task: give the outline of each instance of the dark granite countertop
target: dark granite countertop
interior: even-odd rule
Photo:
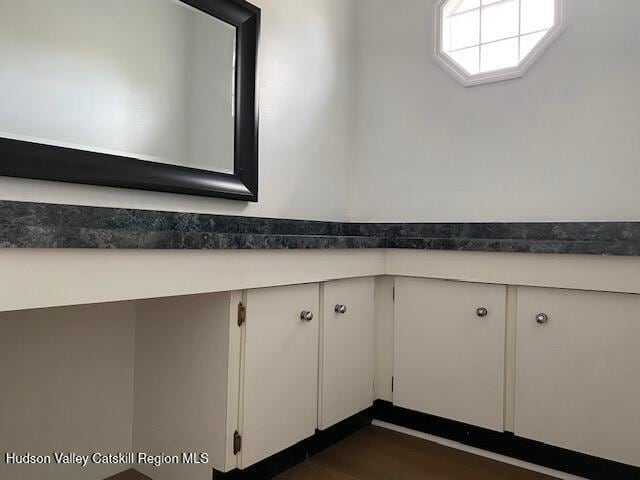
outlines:
[[[5,201],[0,201],[0,248],[90,248],[113,249],[342,249],[387,248],[470,251],[617,255],[640,256],[640,222],[506,223],[355,223],[296,220],[152,211]]]

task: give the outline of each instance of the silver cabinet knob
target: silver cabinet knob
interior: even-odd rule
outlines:
[[[312,312],[306,311],[302,311],[300,315],[301,320],[307,321],[308,322],[312,321],[314,317]]]
[[[539,313],[541,314],[536,315],[536,322],[539,324],[544,324],[548,323],[549,319],[548,315],[544,313]]]
[[[335,307],[335,311],[336,313],[345,314],[347,311],[347,306],[345,305],[337,304]]]
[[[486,317],[488,314],[488,309],[484,307],[481,307],[476,310],[477,317]]]

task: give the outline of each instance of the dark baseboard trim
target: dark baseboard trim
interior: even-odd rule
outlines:
[[[373,408],[369,408],[323,431],[317,430],[313,436],[298,443],[244,470],[235,469],[229,472],[213,471],[213,480],[265,480],[270,479],[330,447],[359,430],[371,424]]]
[[[463,444],[575,475],[596,480],[640,480],[640,468],[635,467],[607,460],[522,438],[507,432],[502,433],[398,407],[387,401],[377,400],[373,408],[373,417],[378,420],[458,442]]]
[[[272,478],[330,447],[371,423],[372,419],[378,420],[450,440],[466,445],[560,471],[594,480],[640,480],[640,468],[576,452],[520,437],[508,432],[498,432],[475,426],[398,407],[387,401],[377,400],[372,407],[324,431],[316,431],[315,435],[244,470],[235,470],[225,473],[213,470],[213,480],[266,480]]]

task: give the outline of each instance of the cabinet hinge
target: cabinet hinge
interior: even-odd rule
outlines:
[[[243,325],[246,321],[246,307],[240,302],[238,305],[237,323],[239,327]]]
[[[392,298],[395,303],[395,291],[396,291],[395,287],[393,287],[392,292]]]
[[[391,388],[392,393],[394,390],[394,377],[392,377]]]
[[[242,438],[238,431],[234,431],[233,442],[233,451],[234,455],[237,455],[241,450],[242,442]]]

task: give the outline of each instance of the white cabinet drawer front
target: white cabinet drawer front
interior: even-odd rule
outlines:
[[[407,408],[499,431],[504,428],[504,383],[506,308],[506,286],[490,285],[401,277],[396,279],[395,318],[394,404]],[[478,308],[487,308],[486,316],[478,316]]]
[[[375,343],[375,322],[374,299],[375,283],[373,278],[359,278],[324,283],[323,308],[323,321],[321,337],[322,353],[320,388],[320,428],[325,429],[372,405],[373,399],[373,383],[375,363],[374,355]],[[336,312],[336,305],[344,306],[345,313]]]
[[[318,364],[319,308],[319,284],[290,286],[247,291],[247,314],[244,351],[244,374],[241,431],[243,439],[240,466],[245,468],[314,434],[317,423],[317,386]],[[302,311],[313,312],[314,318],[310,321],[303,321],[300,316]]]
[[[517,338],[516,415],[515,424],[518,435],[573,450],[630,464],[640,465],[640,296],[632,295],[535,288],[518,288]],[[548,315],[548,323],[538,324],[535,317],[541,313]]]

